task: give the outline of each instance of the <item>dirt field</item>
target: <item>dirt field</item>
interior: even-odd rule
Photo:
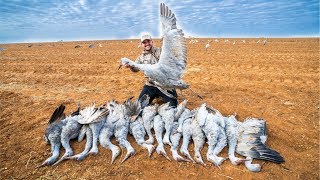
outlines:
[[[133,95],[137,98],[144,83],[143,73],[133,73],[127,69],[117,70],[120,57],[136,58],[141,50],[137,48],[138,40],[129,41],[96,41],[94,48],[88,48],[91,42],[66,42],[23,44],[0,44],[5,50],[0,52],[0,179],[91,179],[95,178],[102,179],[110,178],[119,179],[211,179],[215,178],[222,179],[319,179],[319,39],[268,39],[268,45],[256,44],[257,39],[246,39],[246,43],[238,43],[232,46],[233,38],[230,43],[212,42],[210,48],[206,53],[205,48],[206,41],[188,45],[188,64],[184,79],[197,92],[203,96],[204,100],[198,99],[188,91],[183,92],[189,101],[188,108],[194,108],[205,102],[216,108],[224,115],[236,113],[241,122],[248,116],[264,118],[267,122],[268,132],[268,145],[282,154],[286,162],[280,165],[258,160],[253,161],[263,165],[260,173],[249,172],[244,165],[234,166],[228,160],[221,165],[221,170],[207,162],[205,156],[207,144],[201,152],[207,166],[189,163],[170,162],[163,157],[154,153],[151,158],[147,158],[147,151],[136,144],[130,135],[129,140],[138,153],[124,163],[120,164],[123,154],[111,165],[111,152],[100,146],[98,155],[88,157],[82,161],[66,161],[57,166],[34,169],[51,155],[50,146],[45,144],[43,136],[49,118],[56,107],[62,103],[67,106],[66,111],[68,113],[74,110],[78,101],[84,106],[96,101],[99,105],[113,98],[122,101]],[[83,150],[85,142],[78,143],[74,141],[71,146],[77,154]],[[194,154],[192,142],[189,146],[190,154]],[[227,147],[222,151],[222,156],[227,157]],[[156,39],[155,44],[160,47],[160,42]],[[171,155],[169,147],[166,147],[167,152]],[[82,48],[73,48],[80,44]],[[97,46],[100,42],[102,47]]]

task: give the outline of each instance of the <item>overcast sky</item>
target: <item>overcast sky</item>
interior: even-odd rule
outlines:
[[[0,0],[0,43],[57,41],[62,40],[66,41],[77,40],[120,39],[137,38],[143,32],[150,32],[154,37],[159,37],[159,6],[160,2],[166,3],[176,15],[178,27],[182,28],[187,36],[212,37],[299,37],[314,36],[319,37],[319,0],[230,0],[193,0],[177,1],[165,0],[161,1],[153,0],[96,0],[71,0],[67,1],[57,0],[45,1],[47,0]]]

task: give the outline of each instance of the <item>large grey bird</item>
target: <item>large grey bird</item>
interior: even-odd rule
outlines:
[[[191,111],[191,116],[188,117],[183,120],[182,135],[183,133],[183,142],[180,149],[180,153],[187,157],[194,162],[198,163],[204,166],[206,166],[206,165],[203,161],[201,154],[201,151],[205,143],[205,135],[195,117],[195,114],[197,110],[196,108],[195,110]],[[194,145],[194,151],[195,155],[194,156],[194,161],[191,157],[188,151],[188,146],[191,139],[192,138]]]
[[[169,101],[168,103],[162,104],[158,109],[158,113],[161,117],[162,121],[164,122],[165,132],[163,139],[163,143],[171,146],[170,137],[171,132],[174,120],[175,112],[175,108],[170,106]]]
[[[52,164],[56,165],[67,157],[73,155],[73,151],[70,145],[70,140],[75,138],[78,137],[81,128],[81,124],[78,123],[78,120],[81,119],[81,115],[79,115],[80,106],[79,108],[78,106],[78,110],[66,117],[65,117],[63,112],[64,112],[65,107],[64,105],[60,105],[54,112],[51,117],[48,123],[48,127],[46,128],[45,135],[45,139],[47,143],[47,144],[51,143],[52,156],[45,160],[41,165],[40,165],[36,167],[41,167],[47,165],[52,165]],[[59,154],[61,145],[63,146],[66,151],[65,153],[60,160],[57,161]]]
[[[224,118],[223,117],[219,111],[213,108],[208,106],[204,103],[203,103],[198,110],[195,116],[196,119],[199,124],[199,125],[205,134],[208,140],[207,160],[213,163],[217,166],[221,165],[224,160],[226,160],[226,158],[219,157],[217,156],[227,144],[227,138],[225,134],[224,128],[225,128]]]
[[[182,30],[177,28],[176,22],[176,18],[174,14],[165,4],[161,3],[160,6],[160,23],[162,28],[163,42],[162,47],[162,51],[158,63],[154,64],[138,64],[134,62],[127,58],[121,58],[121,64],[123,65],[127,64],[130,66],[143,71],[145,75],[152,79],[162,92],[168,96],[173,97],[167,90],[171,90],[176,88],[181,90],[189,88],[189,85],[187,84],[181,79],[186,67],[187,61],[187,52],[186,41],[183,34]]]
[[[164,129],[165,124],[163,120],[162,119],[162,118],[159,114],[154,117],[154,128],[156,139],[158,144],[156,150],[156,151],[159,155],[161,154],[166,157],[169,161],[170,159],[167,154],[165,150],[162,136]]]
[[[178,120],[178,126],[177,131],[181,133],[182,133],[183,138],[183,142],[180,149],[180,153],[188,158],[193,162],[195,163],[188,150],[188,146],[192,135],[192,130],[191,126],[192,118],[193,117],[191,111],[187,108],[185,108],[184,112],[183,112]]]
[[[113,100],[107,103],[107,107],[109,111],[109,115],[108,115],[105,123],[102,128],[100,132],[99,139],[100,144],[105,148],[110,149],[112,153],[111,165],[113,163],[116,158],[120,155],[121,151],[119,147],[115,145],[111,142],[111,137],[114,136],[115,129],[115,125],[114,125],[119,119],[119,115],[115,112],[118,102],[117,102]]]
[[[154,143],[154,139],[151,130],[153,129],[154,123],[154,117],[156,116],[158,109],[159,105],[157,104],[153,104],[155,105],[149,105],[144,108],[143,107],[142,116],[143,124],[145,129],[148,136],[148,140],[144,141],[149,144],[153,144]]]
[[[174,121],[178,121],[179,118],[184,111],[185,108],[187,103],[187,100],[183,100],[176,108],[171,106],[170,106],[169,102],[161,105],[158,109],[158,113],[161,117],[165,125],[165,134],[163,138],[163,143],[171,146],[170,135],[172,130],[173,124]]]
[[[265,160],[280,164],[284,161],[283,157],[276,151],[266,146],[267,134],[266,121],[262,119],[254,118],[248,118],[242,123],[236,120],[235,116],[231,116],[226,119],[226,130],[228,139],[229,147],[229,155],[230,159],[233,164],[239,164],[239,162],[243,162],[243,160],[236,158],[234,154],[235,150],[239,154],[246,157],[245,165],[250,171],[254,172],[258,172],[261,170],[261,166],[258,164],[252,164],[252,159],[258,159]]]
[[[79,154],[66,158],[69,159],[83,160],[87,155],[92,154],[94,155],[98,153],[98,140],[100,132],[106,120],[106,118],[109,112],[107,108],[103,105],[99,107],[95,107],[95,104],[92,105],[87,107],[80,111],[80,113],[82,117],[78,122],[86,127],[86,137],[87,142],[84,151]]]
[[[127,137],[129,130],[130,118],[128,112],[128,108],[126,104],[122,104],[116,103],[112,113],[113,119],[114,117],[112,124],[113,122],[114,128],[114,135],[117,141],[118,143],[119,141],[120,146],[126,148],[127,152],[125,156],[121,162],[122,163],[135,154],[135,150],[134,149],[131,145],[129,141],[128,142]],[[109,117],[111,113],[112,112],[110,112]]]
[[[170,135],[171,143],[171,147],[170,149],[172,153],[173,159],[180,162],[181,161],[185,161],[190,162],[190,160],[186,159],[178,154],[178,150],[177,152],[179,145],[180,139],[182,135],[182,133],[177,131],[178,127],[178,122],[174,122],[173,125],[172,130]]]
[[[151,144],[146,143],[145,139],[144,138],[146,134],[145,128],[144,128],[142,119],[141,115],[142,109],[144,109],[147,105],[149,102],[149,97],[146,95],[139,99],[141,100],[137,100],[133,102],[129,99],[125,102],[125,106],[126,104],[128,110],[128,114],[130,118],[130,124],[129,133],[132,134],[138,144],[139,145],[147,149],[149,153],[149,157],[150,157],[154,149],[154,146]]]

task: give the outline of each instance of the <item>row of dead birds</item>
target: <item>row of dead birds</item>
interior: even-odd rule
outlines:
[[[278,163],[284,162],[283,157],[277,152],[267,147],[265,143],[267,138],[266,123],[263,119],[252,118],[248,118],[243,122],[239,122],[234,115],[224,117],[219,111],[205,104],[191,111],[186,107],[187,101],[185,100],[176,107],[170,107],[168,103],[160,105],[148,105],[149,101],[149,96],[143,96],[140,101],[130,98],[122,103],[112,100],[98,107],[93,104],[81,110],[80,105],[76,111],[65,117],[64,112],[65,106],[61,105],[55,110],[50,119],[45,132],[45,138],[46,142],[51,144],[52,156],[43,162],[39,167],[47,165],[55,165],[67,159],[83,160],[88,154],[98,154],[98,143],[112,152],[111,164],[119,156],[121,152],[120,148],[111,142],[111,138],[114,136],[121,147],[124,147],[127,151],[122,163],[135,154],[135,150],[127,139],[128,132],[133,136],[137,144],[148,150],[149,158],[154,150],[158,153],[170,160],[165,150],[164,145],[169,145],[174,160],[198,163],[206,166],[201,156],[201,151],[207,139],[208,149],[206,156],[208,161],[219,167],[227,158],[218,156],[218,155],[228,143],[228,158],[234,166],[243,163],[250,171],[257,172],[261,170],[260,164],[252,164],[252,159],[260,159]],[[86,142],[85,149],[79,154],[74,155],[70,145],[70,139],[78,138],[79,142],[83,140],[86,135]],[[189,154],[188,147],[191,138],[194,143],[194,158]],[[58,161],[61,144],[66,152]],[[154,140],[151,129],[154,129],[155,135],[157,142],[157,147],[154,146]],[[181,156],[178,152],[181,136],[183,140],[180,150]],[[236,157],[235,152],[245,157],[245,159]],[[149,137],[145,141],[145,135]]]

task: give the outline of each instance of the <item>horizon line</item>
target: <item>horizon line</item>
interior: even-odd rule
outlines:
[[[62,40],[64,39],[58,40],[47,40],[49,41],[43,40],[38,40],[40,41],[35,40],[15,42],[0,42],[1,45],[8,44],[18,44],[37,43],[47,43],[66,42],[73,42],[92,41],[110,41],[115,40],[113,41],[120,40],[138,40],[141,38],[139,37],[136,37],[132,38],[122,38],[116,39],[116,38],[96,39],[76,39]],[[291,38],[293,39],[298,38],[296,39],[303,38],[320,38],[320,35],[314,35],[316,36],[310,35],[312,36],[262,36],[258,37],[254,36],[216,36],[208,37],[210,36],[185,36],[186,39],[197,38],[204,39],[213,38],[217,39],[234,38],[247,38],[254,39],[265,38],[270,39],[268,38],[279,39],[283,38],[287,39]],[[152,39],[159,39],[162,37],[155,37]]]

